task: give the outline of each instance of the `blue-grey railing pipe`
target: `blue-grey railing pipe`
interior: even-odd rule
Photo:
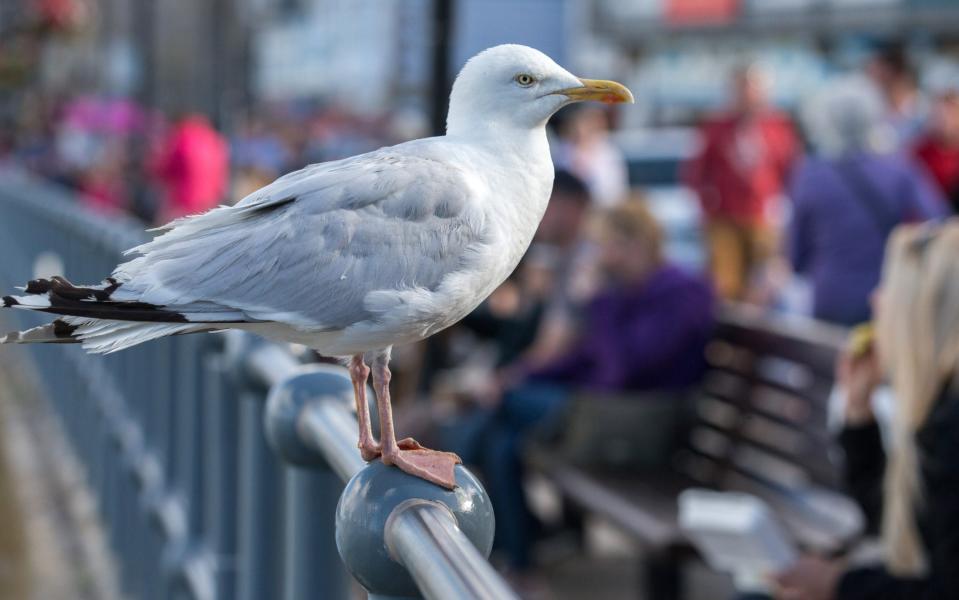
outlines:
[[[252,379],[261,383],[268,389],[279,383],[295,373],[302,365],[289,351],[278,345],[270,343],[256,343],[254,347],[246,354],[244,363],[248,376]]]
[[[305,405],[296,422],[296,430],[304,445],[317,451],[343,482],[348,481],[366,465],[359,453],[356,445],[357,433],[357,421],[352,411],[341,403],[322,400]]]
[[[418,500],[408,500],[395,508],[386,522],[385,531],[385,542],[391,557],[405,566],[419,586],[423,596],[430,599],[465,598],[480,600],[505,600],[517,597],[459,528],[455,518],[447,506],[438,502]]]

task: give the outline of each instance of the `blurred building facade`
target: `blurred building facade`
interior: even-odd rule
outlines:
[[[577,3],[566,0],[456,0],[208,0],[12,0],[4,3],[0,19],[10,30],[33,30],[41,6],[50,1],[78,18],[38,35],[39,84],[45,93],[88,93],[132,97],[169,115],[194,110],[210,115],[218,125],[229,127],[238,111],[255,103],[316,100],[347,106],[354,112],[373,114],[396,108],[429,111],[434,84],[446,90],[453,76],[470,56],[489,46],[508,42],[532,45],[565,63]],[[445,81],[437,81],[434,64],[439,35],[437,19],[439,4],[447,5],[448,27],[455,32],[447,52]]]
[[[442,88],[470,55],[496,43],[513,42],[536,46],[576,72],[623,79],[634,87],[641,110],[631,110],[625,125],[672,124],[692,121],[698,112],[714,108],[725,100],[727,73],[741,62],[756,59],[776,75],[775,98],[780,106],[794,109],[805,93],[836,71],[858,64],[877,40],[903,41],[918,64],[925,87],[958,77],[959,69],[959,4],[950,0],[522,0],[214,0],[6,0],[0,13],[0,27],[8,31],[29,14],[48,13],[46,28],[61,31],[45,36],[39,53],[43,85],[72,93],[86,90],[133,96],[170,114],[191,109],[210,114],[218,124],[228,126],[238,111],[258,101],[317,99],[344,104],[359,112],[374,113],[396,108],[428,111],[434,84]],[[437,5],[446,5],[452,34],[446,57],[446,82],[436,78]]]
[[[706,2],[685,0],[647,0],[624,2],[617,0],[597,0],[591,3],[590,30],[585,37],[616,47],[606,55],[619,62],[623,78],[629,80],[644,111],[632,111],[631,118],[649,123],[671,123],[689,121],[694,113],[715,108],[726,100],[726,83],[732,70],[746,62],[758,62],[766,71],[775,75],[775,102],[786,109],[795,109],[806,95],[834,73],[859,66],[879,41],[903,43],[916,65],[924,88],[937,88],[959,79],[959,4],[951,0],[715,0]]]

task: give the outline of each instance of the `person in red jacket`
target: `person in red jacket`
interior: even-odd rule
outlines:
[[[937,100],[930,129],[920,140],[915,149],[915,155],[927,169],[951,204],[953,212],[959,212],[959,91],[952,90],[942,95]]]
[[[684,179],[700,198],[704,214],[711,267],[717,290],[723,298],[742,299],[748,294],[750,282],[773,254],[777,244],[777,227],[779,200],[797,151],[797,141],[790,118],[768,107],[766,80],[754,65],[737,71],[734,76],[734,101],[731,109],[708,120],[700,127],[703,143],[699,153],[685,166]]]
[[[153,172],[165,189],[158,216],[158,223],[165,223],[175,218],[204,212],[222,202],[227,191],[228,169],[228,146],[223,136],[217,132],[204,116],[197,114],[189,114],[179,120],[164,142],[153,166]]]

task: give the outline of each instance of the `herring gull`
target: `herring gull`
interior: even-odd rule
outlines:
[[[101,285],[78,287],[61,277],[30,281],[21,295],[3,297],[3,306],[60,314],[51,324],[7,335],[0,342],[79,342],[91,353],[109,353],[167,335],[235,329],[250,331],[272,339],[305,345],[325,355],[343,358],[353,381],[359,425],[359,450],[366,461],[375,459],[452,490],[457,455],[426,449],[411,439],[396,440],[390,405],[388,364],[393,345],[419,341],[464,318],[513,271],[530,243],[550,196],[554,172],[544,124],[560,108],[576,101],[632,102],[630,91],[616,82],[576,78],[535,48],[505,44],[485,50],[468,61],[456,78],[450,97],[446,135],[411,141],[338,161],[311,165],[282,177],[234,204],[169,223],[155,239],[127,251],[135,257],[123,263]],[[371,371],[381,429],[380,441],[373,439],[365,390]]]

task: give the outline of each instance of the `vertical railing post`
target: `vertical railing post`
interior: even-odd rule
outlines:
[[[318,591],[322,590],[322,596],[333,599],[350,598],[350,579],[336,553],[334,515],[342,483],[332,471],[299,467],[288,467],[285,471],[286,506],[284,532],[284,589],[283,600],[311,600],[319,597]]]
[[[284,600],[311,600],[317,597],[317,591],[322,590],[326,598],[348,598],[350,593],[350,578],[338,557],[335,542],[334,514],[343,482],[317,452],[304,446],[299,440],[297,421],[306,403],[319,400],[339,403],[346,407],[352,406],[352,383],[342,376],[342,369],[325,365],[307,365],[271,388],[267,403],[265,422],[267,437],[272,447],[286,461],[285,484],[286,497],[284,551]]]
[[[241,600],[258,600],[262,598],[282,598],[284,593],[283,571],[286,560],[284,556],[285,482],[282,463],[270,448],[263,425],[266,406],[266,393],[270,386],[298,368],[299,362],[285,349],[239,332],[232,332],[226,336],[226,353],[236,371],[240,389],[240,447],[239,516],[237,566],[237,597]]]
[[[239,600],[260,600],[266,598],[277,598],[280,592],[279,588],[280,566],[279,513],[281,506],[277,498],[281,483],[280,463],[270,450],[262,429],[264,401],[261,395],[246,390],[240,394],[240,463],[238,523],[238,565],[237,596]]]
[[[237,516],[239,416],[239,406],[230,384],[225,355],[218,352],[207,357],[205,367],[208,377],[204,401],[207,405],[208,417],[205,421],[207,490],[205,495],[207,510],[206,536],[214,561],[216,600],[232,600],[236,598],[237,568]]]

